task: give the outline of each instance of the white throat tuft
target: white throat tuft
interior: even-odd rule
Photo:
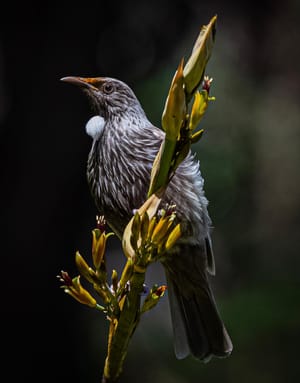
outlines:
[[[90,118],[85,127],[86,133],[94,139],[99,138],[102,133],[104,128],[105,122],[104,118],[98,115],[97,115]]]

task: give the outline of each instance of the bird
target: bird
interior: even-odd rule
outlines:
[[[133,90],[123,81],[109,77],[90,77],[68,76],[61,78],[61,81],[78,86],[87,96],[92,109],[95,114],[86,124],[86,133],[91,136],[92,142],[87,161],[87,182],[99,214],[103,215],[111,228],[121,240],[125,228],[136,210],[146,201],[152,166],[165,135],[164,131],[151,123]],[[232,342],[219,312],[209,279],[210,275],[215,275],[215,264],[211,238],[212,222],[208,212],[208,201],[204,191],[204,181],[196,155],[191,150],[176,170],[166,189],[161,202],[162,206],[176,206],[176,216],[182,227],[182,235],[171,255],[166,254],[162,262],[167,282],[170,313],[174,337],[174,349],[177,359],[183,359],[190,355],[206,363],[213,357],[223,358],[229,356],[233,350]]]

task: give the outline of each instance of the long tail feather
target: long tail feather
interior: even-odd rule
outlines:
[[[232,350],[232,342],[221,319],[208,281],[205,262],[206,257],[201,254],[202,249],[197,246],[182,246],[179,254],[174,254],[167,263],[164,264],[167,278],[169,298],[175,345],[175,353],[178,359],[182,359],[191,354],[198,359],[208,361],[212,356],[221,357],[228,356]]]

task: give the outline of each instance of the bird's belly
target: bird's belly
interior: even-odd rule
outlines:
[[[120,238],[126,226],[134,214],[135,210],[139,208],[143,204],[147,197],[147,192],[150,179],[150,173],[149,175],[149,179],[133,179],[133,183],[127,183],[122,176],[109,177],[106,175],[89,179],[89,185],[97,207],[99,214],[103,215],[111,228]]]

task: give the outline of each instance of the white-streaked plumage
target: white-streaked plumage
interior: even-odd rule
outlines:
[[[99,213],[104,215],[108,223],[120,238],[135,209],[139,208],[146,199],[153,162],[164,137],[164,132],[151,124],[130,87],[121,81],[110,78],[81,78],[69,77],[64,80],[80,86],[90,99],[97,115],[87,122],[86,131],[93,139],[87,165],[87,179]],[[232,343],[218,312],[208,278],[208,274],[214,274],[214,263],[210,237],[211,223],[207,208],[208,204],[203,188],[204,183],[200,170],[200,165],[191,151],[177,169],[170,182],[163,198],[162,204],[176,205],[176,216],[182,225],[182,236],[170,254],[166,254],[163,264],[166,274],[174,335],[175,353],[178,358],[183,358],[190,354],[201,360],[208,361],[212,356],[223,357],[229,355],[232,350]]]

